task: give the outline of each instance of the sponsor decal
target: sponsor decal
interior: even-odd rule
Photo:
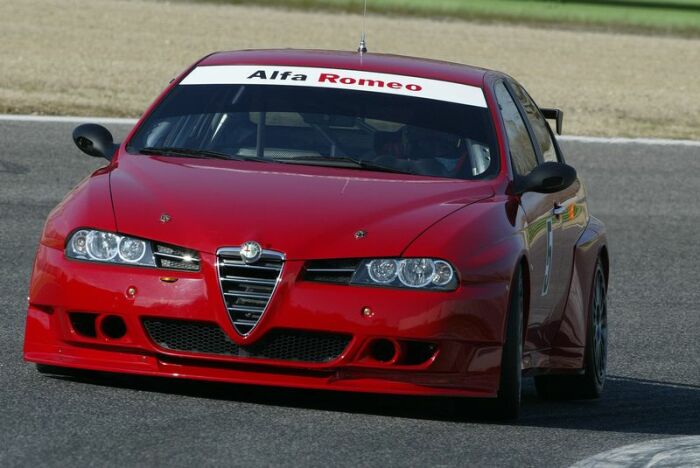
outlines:
[[[457,83],[409,76],[351,70],[305,67],[290,67],[235,65],[222,65],[218,66],[202,66],[195,68],[179,85],[232,84],[245,84],[299,86],[355,90],[419,97],[480,107],[487,107],[482,88]]]
[[[301,74],[294,74],[290,71],[283,71],[281,72],[277,70],[272,71],[268,79],[268,72],[262,68],[262,70],[258,70],[252,74],[246,79],[251,80],[257,79],[268,80],[278,80],[284,81],[288,79],[295,81],[307,81],[307,75]]]
[[[418,92],[422,90],[422,86],[415,84],[407,84],[405,85],[400,82],[393,81],[386,83],[384,81],[377,79],[372,79],[360,78],[358,79],[350,77],[341,77],[340,75],[331,73],[322,73],[319,78],[320,83],[339,83],[348,85],[352,85],[356,84],[360,86],[377,87],[381,88],[385,87],[392,89],[400,89],[405,88],[406,90]]]

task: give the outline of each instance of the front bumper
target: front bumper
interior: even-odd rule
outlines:
[[[300,280],[304,262],[287,260],[278,286],[266,312],[254,332],[245,338],[235,332],[225,308],[216,275],[214,254],[202,254],[201,272],[193,273],[90,263],[65,259],[63,251],[41,245],[38,251],[31,282],[24,351],[25,360],[49,365],[123,373],[290,387],[400,394],[494,397],[498,389],[502,343],[508,292],[507,283],[462,284],[455,292],[435,292],[349,286],[318,283]],[[159,345],[143,326],[148,319],[204,323],[218,326],[233,344],[243,349],[252,348],[279,330],[341,334],[349,337],[349,343],[338,355],[325,362],[304,362],[297,360],[174,349]],[[367,353],[377,339],[397,344],[399,353],[404,343],[429,343],[436,351],[420,362],[397,359],[380,362]],[[97,331],[94,337],[77,331],[69,315],[78,312],[96,316]],[[100,331],[100,322],[107,316],[120,317],[126,325],[126,333],[120,338],[110,338]],[[371,317],[360,312],[366,307],[372,308]]]

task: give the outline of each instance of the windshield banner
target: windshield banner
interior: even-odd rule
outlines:
[[[196,68],[180,82],[180,85],[249,84],[295,86],[329,88],[376,92],[417,97],[456,103],[485,108],[487,107],[482,88],[456,83],[408,76],[351,70],[306,67],[217,65],[218,66],[201,66]]]

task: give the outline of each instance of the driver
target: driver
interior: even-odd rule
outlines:
[[[463,151],[461,138],[456,135],[416,126],[406,125],[401,130],[401,144],[403,156],[411,161],[417,173],[438,176],[446,176],[454,171]]]

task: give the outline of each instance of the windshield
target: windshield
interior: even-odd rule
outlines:
[[[229,155],[231,159],[256,160],[264,159],[271,162],[350,167],[366,170],[382,170],[428,176],[468,179],[485,178],[498,171],[494,133],[487,108],[437,100],[375,92],[298,86],[247,84],[199,84],[176,86],[139,128],[127,147],[130,153],[158,154],[196,157],[196,151],[202,151],[201,157]]]

